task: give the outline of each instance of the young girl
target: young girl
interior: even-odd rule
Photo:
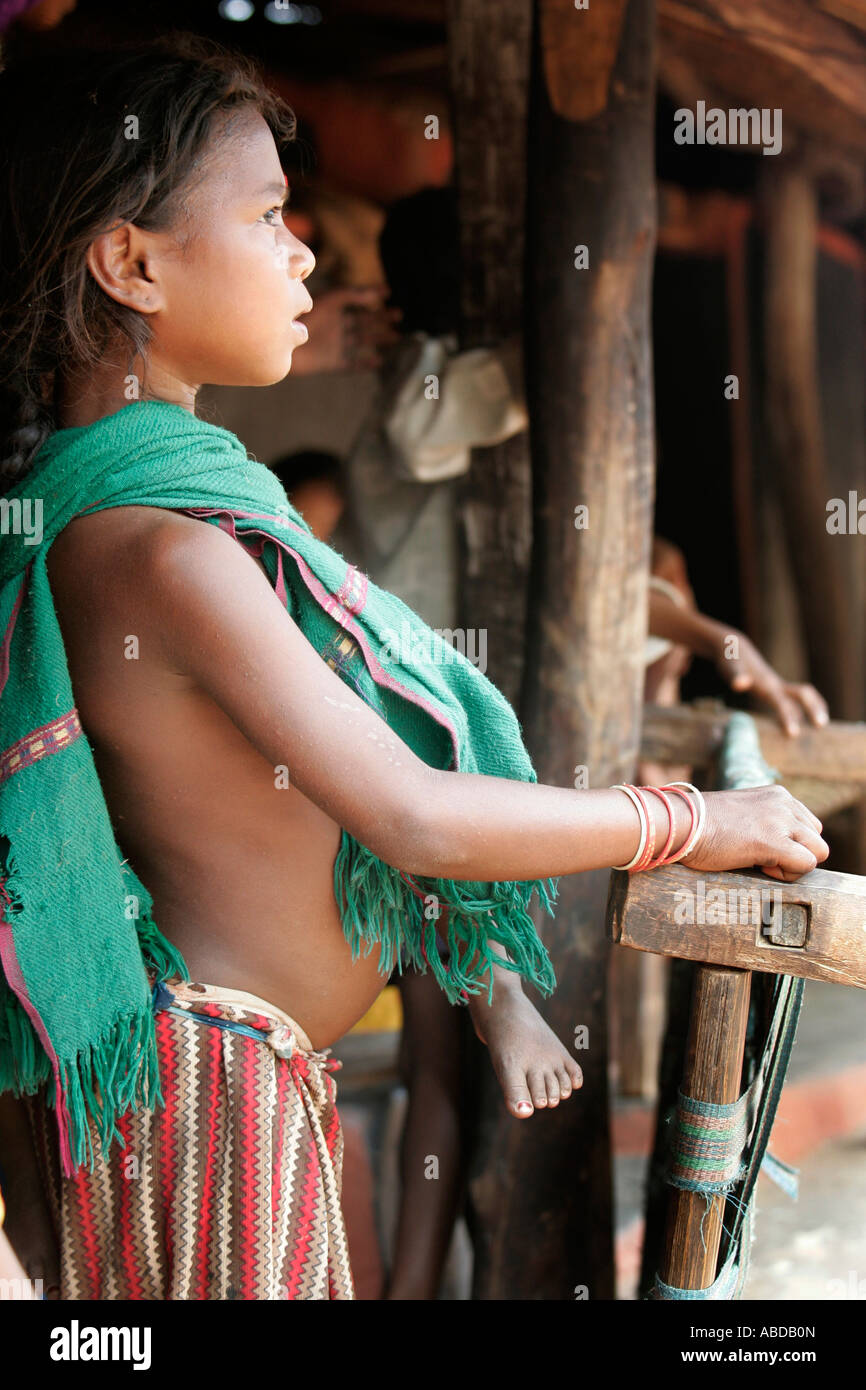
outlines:
[[[554,973],[527,910],[534,891],[550,911],[558,875],[680,857],[694,869],[760,867],[791,880],[827,858],[820,823],[781,787],[715,794],[538,786],[509,705],[465,658],[447,655],[416,616],[315,538],[272,475],[229,434],[194,415],[202,383],[265,386],[283,379],[304,339],[312,254],[282,222],[287,189],[279,155],[292,123],[246,62],[196,40],[174,41],[11,68],[0,75],[0,117],[4,133],[0,209],[3,544],[0,550],[0,910],[0,1089],[28,1094],[41,1175],[60,1245],[60,1295],[71,1298],[352,1298],[340,1199],[342,1146],[329,1048],[371,1005],[401,955],[433,973],[451,1001],[467,1003],[516,1119],[565,1101],[581,1083],[580,1069],[522,992],[520,975],[549,993]],[[435,946],[437,931],[451,948],[447,966]],[[392,643],[405,624],[412,649]]]

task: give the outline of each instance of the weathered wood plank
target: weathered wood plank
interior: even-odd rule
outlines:
[[[795,777],[866,785],[866,723],[832,721],[822,729],[805,725],[797,738],[788,738],[773,717],[755,715],[763,757],[784,778]],[[669,707],[645,705],[641,743],[641,757],[648,760],[672,763],[688,762],[698,768],[705,768],[717,753],[731,711],[722,705]]]
[[[645,874],[612,873],[608,903],[608,922],[613,941],[641,950],[740,969],[785,974],[866,988],[866,878],[818,869],[792,883],[781,883],[761,873],[700,873],[677,864]]]
[[[862,150],[866,144],[866,84],[863,80],[864,42],[854,30],[802,0],[686,0],[659,0],[660,42],[663,52],[691,65],[706,85],[730,94],[731,104],[783,109],[788,142],[797,127],[826,136],[834,142]],[[709,91],[714,101],[720,92]]]

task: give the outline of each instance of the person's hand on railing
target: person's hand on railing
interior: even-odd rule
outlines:
[[[712,661],[725,681],[737,692],[750,692],[772,708],[786,734],[793,737],[800,732],[804,713],[810,723],[818,727],[828,724],[828,706],[821,695],[811,684],[785,681],[774,669],[745,634],[689,607],[676,604],[663,592],[651,590],[649,602],[649,630],[652,635],[670,640],[694,654]]]
[[[818,727],[827,724],[829,717],[827,703],[812,684],[785,681],[765,659],[751,641],[741,632],[729,632],[721,635],[715,665],[734,691],[741,692],[749,691],[772,708],[786,734],[793,737],[800,733],[804,712],[809,722]]]

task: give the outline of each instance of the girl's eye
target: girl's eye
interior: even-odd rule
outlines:
[[[277,214],[282,222],[284,205],[283,204],[270,208],[263,216],[264,219],[270,219],[272,214]],[[268,225],[273,226],[278,225],[273,220],[268,221]]]

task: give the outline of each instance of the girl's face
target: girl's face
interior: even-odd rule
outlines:
[[[307,329],[297,318],[311,309],[312,300],[302,282],[315,266],[314,254],[284,224],[281,209],[289,193],[271,131],[258,113],[245,113],[234,132],[224,138],[185,198],[189,218],[182,218],[171,233],[151,233],[129,227],[131,258],[146,253],[137,263],[143,276],[140,300],[133,294],[132,303],[150,316],[153,338],[148,355],[161,381],[174,378],[183,388],[203,385],[269,385],[283,379],[290,370],[294,350],[307,339]]]

